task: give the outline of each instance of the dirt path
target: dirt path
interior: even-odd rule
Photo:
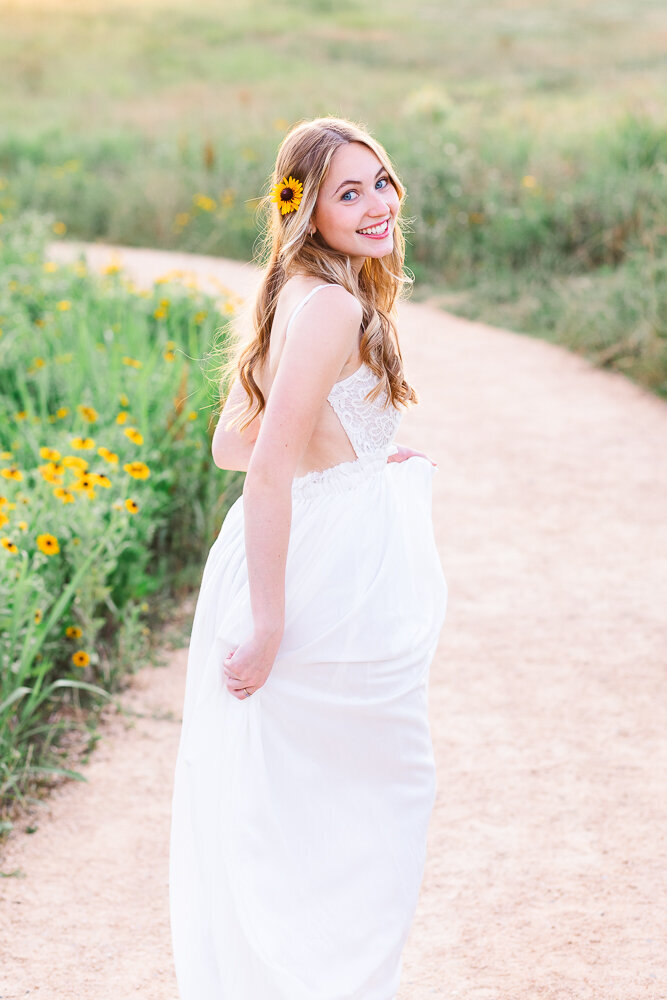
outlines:
[[[426,305],[401,306],[402,343],[408,372],[423,401],[404,420],[400,438],[439,460],[433,496],[436,531],[450,592],[448,616],[431,676],[430,717],[439,775],[426,872],[417,916],[405,954],[401,1000],[656,1000],[667,997],[665,751],[664,667],[667,661],[666,593],[667,575],[667,406],[617,375],[599,372],[573,355],[540,341],[449,316]],[[2,879],[0,996],[5,1000],[31,995],[50,1000],[176,1000],[168,924],[167,852],[172,770],[176,754],[186,653],[170,653],[167,667],[143,669],[122,701],[143,715],[130,727],[115,718],[85,770],[89,783],[63,786],[40,810],[37,833],[15,832],[7,846],[1,870],[21,869],[25,878]],[[216,276],[243,295],[256,281],[252,268],[231,262],[141,251],[121,251],[126,270],[143,281],[176,267]],[[92,262],[106,263],[109,249],[90,248]]]

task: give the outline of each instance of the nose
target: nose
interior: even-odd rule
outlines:
[[[373,192],[372,202],[368,210],[370,215],[382,219],[386,218],[388,213],[391,214],[386,198],[383,195],[382,191],[377,190]]]

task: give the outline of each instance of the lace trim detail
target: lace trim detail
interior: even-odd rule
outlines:
[[[388,446],[380,451],[365,454],[354,460],[340,463],[322,470],[313,470],[300,477],[295,477],[292,482],[292,500],[312,498],[325,493],[340,493],[355,488],[362,483],[379,474],[386,468],[388,455],[394,453],[398,450],[395,446]]]
[[[362,365],[348,377],[335,383],[332,387],[328,399],[349,438],[357,456],[374,452],[387,447],[392,441],[402,417],[401,412],[392,404],[385,408],[382,403],[387,399],[385,391],[372,401],[366,399],[366,394],[377,385],[379,379],[366,364]]]

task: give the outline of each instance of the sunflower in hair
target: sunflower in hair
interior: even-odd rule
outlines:
[[[277,203],[283,215],[298,209],[303,193],[303,183],[291,176],[288,177],[283,177],[282,181],[274,185],[272,189],[271,201]]]

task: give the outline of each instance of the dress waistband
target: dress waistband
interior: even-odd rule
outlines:
[[[360,455],[357,459],[340,463],[322,470],[313,470],[292,480],[292,500],[316,497],[328,493],[342,493],[354,488],[371,478],[380,474],[386,466],[388,455],[398,450],[394,445],[382,449]]]

